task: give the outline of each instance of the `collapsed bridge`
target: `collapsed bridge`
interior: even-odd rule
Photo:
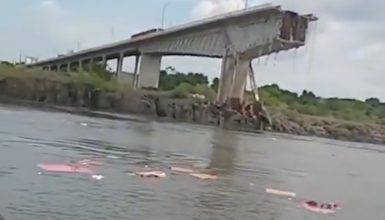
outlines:
[[[220,83],[217,100],[220,104],[230,100],[240,103],[243,98],[248,75],[251,71],[251,61],[256,58],[281,51],[297,48],[305,45],[308,27],[310,22],[318,19],[311,14],[303,15],[290,11],[282,10],[280,6],[260,6],[232,12],[175,27],[164,30],[158,29],[134,35],[129,39],[64,55],[49,59],[35,62],[27,66],[32,67],[39,67],[45,70],[58,71],[92,70],[93,64],[97,62],[105,65],[108,60],[117,58],[117,75],[121,74],[124,58],[132,56],[136,57],[134,86],[138,88],[158,88],[162,56],[189,56],[212,57],[222,59],[222,67],[220,71]]]

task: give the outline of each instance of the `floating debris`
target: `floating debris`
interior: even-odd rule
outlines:
[[[85,160],[81,160],[77,162],[79,164],[85,166],[100,166],[104,164],[100,161],[93,160],[87,159],[83,159]]]
[[[70,173],[93,173],[93,171],[89,168],[85,166],[76,164],[38,164],[37,166],[44,171],[51,172]]]
[[[171,171],[182,173],[194,173],[194,170],[188,168],[176,167],[171,167],[171,169],[170,167]]]
[[[126,173],[126,175],[131,176],[136,176],[136,173],[131,172],[127,172],[129,173]]]
[[[199,179],[204,180],[214,180],[218,179],[218,177],[214,175],[199,173],[191,173],[190,175]]]
[[[137,172],[136,174],[141,177],[148,178],[163,178],[167,177],[167,174],[165,172],[161,171],[149,171],[145,172]]]
[[[104,179],[104,176],[102,175],[92,175],[91,177],[93,178],[91,179],[100,180]]]
[[[110,159],[120,159],[123,157],[112,155],[107,155],[106,157]]]
[[[340,208],[340,206],[336,203],[318,203],[314,201],[307,201],[302,204],[303,209],[304,208],[312,212],[323,214],[332,214],[336,212],[336,210]]]
[[[266,193],[271,194],[282,196],[292,197],[296,197],[296,193],[287,191],[278,190],[276,189],[267,188],[265,189]]]

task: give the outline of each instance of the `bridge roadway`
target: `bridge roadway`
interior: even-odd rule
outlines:
[[[252,60],[258,57],[281,51],[304,46],[309,22],[317,20],[313,15],[300,15],[294,12],[282,10],[280,6],[264,5],[220,15],[168,29],[131,37],[130,39],[84,50],[33,63],[27,66],[34,67],[40,67],[46,70],[59,71],[91,70],[93,62],[101,62],[105,64],[110,59],[117,59],[117,75],[121,73],[125,57],[136,56],[135,71],[135,87],[141,88],[148,87],[158,88],[159,76],[162,56],[193,56],[222,58],[222,65],[220,79],[220,85],[217,101],[224,102],[230,99],[242,100],[245,88],[247,76],[250,70],[250,64]]]

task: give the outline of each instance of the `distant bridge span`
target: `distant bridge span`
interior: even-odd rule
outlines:
[[[242,99],[245,87],[250,62],[255,58],[284,50],[300,47],[304,45],[309,22],[317,20],[313,15],[300,15],[294,12],[282,10],[280,6],[272,6],[268,5],[250,8],[220,15],[168,29],[136,36],[126,40],[84,50],[29,64],[30,67],[38,67],[56,71],[61,70],[66,71],[84,69],[90,70],[94,62],[101,62],[105,63],[110,59],[117,59],[117,74],[122,73],[123,57],[136,56],[135,73],[137,75],[135,85],[140,88],[147,87],[158,87],[161,62],[162,56],[193,56],[222,58],[221,80],[218,97],[218,102],[223,102],[229,99]]]

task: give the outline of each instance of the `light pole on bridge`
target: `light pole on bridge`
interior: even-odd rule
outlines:
[[[162,10],[162,28],[164,28],[165,18],[165,13],[167,8],[170,4],[170,2],[168,2],[164,4]]]

